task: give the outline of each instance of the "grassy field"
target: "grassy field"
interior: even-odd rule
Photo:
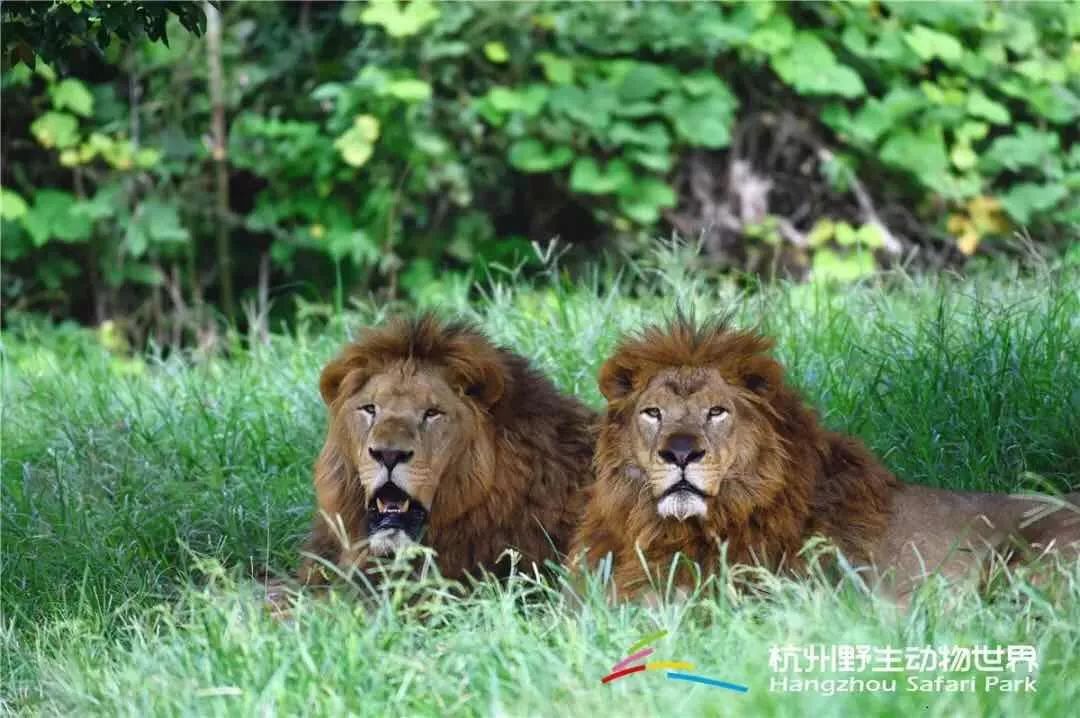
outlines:
[[[1080,566],[1064,566],[1049,587],[1035,588],[1020,575],[999,575],[989,594],[929,583],[906,615],[844,583],[772,581],[771,597],[752,599],[732,591],[726,576],[703,588],[689,601],[607,607],[599,581],[578,597],[524,575],[502,585],[487,582],[462,599],[435,583],[421,587],[393,583],[366,601],[344,594],[300,603],[291,622],[276,622],[264,612],[252,567],[293,567],[313,507],[308,472],[321,442],[325,421],[317,390],[318,371],[350,333],[382,312],[360,307],[325,328],[275,335],[265,344],[236,341],[227,358],[147,354],[133,359],[111,355],[86,331],[20,325],[4,336],[0,672],[0,711],[53,715],[672,715],[1070,715],[1080,699]],[[486,281],[480,299],[466,302],[462,286],[431,293],[441,312],[471,317],[497,340],[531,357],[563,387],[599,407],[594,373],[620,332],[670,314],[677,302],[700,315],[730,311],[739,326],[759,326],[779,339],[777,354],[831,427],[858,433],[902,479],[934,485],[1008,491],[1080,485],[1080,279],[1064,270],[969,280],[887,278],[876,285],[832,291],[810,285],[743,291],[660,264],[632,278],[545,289]],[[815,644],[907,647],[1030,644],[1039,652],[1036,692],[987,691],[976,670],[942,675],[979,680],[974,692],[907,691],[906,677],[935,678],[938,672],[862,673],[855,677],[896,679],[896,692],[800,693],[770,691],[773,676],[843,678],[845,673],[777,674],[769,665],[770,646]],[[664,629],[654,658],[693,661],[697,673],[749,686],[747,694],[675,682],[650,672],[601,686],[600,679],[638,638]]]

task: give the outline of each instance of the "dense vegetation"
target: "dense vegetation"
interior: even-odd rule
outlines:
[[[656,607],[604,607],[600,585],[587,592],[583,609],[554,587],[524,578],[506,585],[487,583],[463,601],[432,584],[419,604],[410,601],[415,586],[388,590],[375,607],[344,596],[302,604],[290,625],[269,619],[250,574],[293,566],[313,509],[310,471],[326,423],[317,388],[318,370],[356,327],[379,318],[383,310],[367,305],[324,329],[235,339],[228,358],[198,353],[116,355],[90,330],[22,321],[4,337],[0,583],[0,708],[52,715],[354,714],[359,715],[609,715],[616,704],[625,715],[867,714],[1008,715],[1069,715],[1079,698],[1080,646],[1080,575],[1074,565],[1049,586],[1033,586],[1019,573],[1000,574],[988,592],[928,585],[905,616],[847,584],[773,582],[770,598],[738,596],[723,578],[690,601]],[[778,355],[829,426],[857,433],[905,480],[941,486],[1009,491],[1074,487],[1080,476],[1080,285],[1075,274],[1052,268],[1033,278],[1012,274],[968,280],[890,277],[887,288],[866,285],[840,292],[809,283],[748,290],[704,280],[677,253],[636,267],[621,280],[597,275],[586,286],[547,278],[533,289],[519,276],[434,297],[441,313],[470,317],[495,339],[531,357],[564,389],[599,407],[594,372],[620,332],[668,316],[677,303],[702,315],[731,311],[738,326],[759,326],[779,339]],[[1023,643],[1036,646],[1041,666],[1037,693],[774,694],[769,691],[768,646],[811,643],[922,646]],[[598,680],[635,640],[659,628],[671,631],[658,656],[697,663],[699,672],[752,686],[746,696],[675,684],[650,674],[603,687]]]
[[[582,257],[605,247],[635,256],[670,231],[701,241],[711,266],[798,277],[849,279],[914,256],[914,266],[954,265],[967,256],[1039,245],[1058,251],[1077,239],[1080,150],[1073,131],[1080,116],[1080,7],[1075,3],[432,3],[227,3],[203,17],[203,3],[115,3],[60,0],[45,4],[4,3],[2,216],[5,314],[33,310],[95,323],[117,319],[123,336],[202,344],[215,332],[217,313],[254,325],[266,317],[325,314],[352,294],[415,298],[439,289],[449,270],[464,273],[530,261],[529,242],[560,237]],[[1011,242],[1016,231],[1030,230],[1027,242]]]

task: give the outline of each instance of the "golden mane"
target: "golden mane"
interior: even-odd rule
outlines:
[[[379,373],[401,370],[403,378],[424,371],[437,372],[470,408],[461,461],[441,477],[423,543],[435,549],[440,570],[446,577],[459,578],[480,568],[504,574],[508,566],[502,558],[507,549],[517,549],[527,561],[543,562],[565,551],[582,503],[577,494],[591,478],[592,412],[575,400],[562,394],[521,356],[491,343],[482,333],[464,322],[444,322],[427,313],[412,319],[396,319],[365,331],[322,371],[319,388],[330,415],[326,444],[316,464],[314,482],[319,509],[307,551],[340,566],[363,564],[368,501],[350,460],[350,437],[338,412],[345,401]],[[308,561],[300,575],[307,582],[323,580],[316,562]],[[362,548],[344,550],[336,522],[348,533],[348,545]]]

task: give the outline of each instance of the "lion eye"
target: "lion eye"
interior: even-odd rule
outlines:
[[[727,417],[729,413],[727,409],[719,406],[713,406],[708,411],[707,415],[709,419],[719,420]]]
[[[423,419],[428,420],[433,419],[443,415],[445,413],[440,410],[436,408],[429,408],[424,412]]]
[[[661,412],[659,408],[654,407],[650,407],[641,411],[641,414],[651,419],[658,420],[661,418]]]
[[[361,411],[371,416],[374,416],[376,412],[376,408],[374,404],[366,404],[360,407],[360,411]]]

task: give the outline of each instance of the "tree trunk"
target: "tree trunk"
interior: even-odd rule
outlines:
[[[220,278],[220,295],[223,311],[230,323],[235,322],[235,305],[233,292],[229,229],[226,219],[229,209],[229,175],[226,146],[227,142],[225,111],[225,95],[222,62],[222,26],[220,12],[210,3],[206,1],[208,66],[212,114],[211,130],[212,142],[212,155],[215,167],[217,220],[216,225],[216,240],[218,271]]]

